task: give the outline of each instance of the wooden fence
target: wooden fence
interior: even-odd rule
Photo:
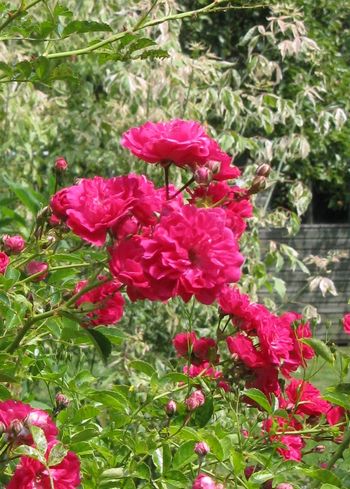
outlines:
[[[300,270],[292,271],[286,268],[276,275],[286,282],[288,301],[285,306],[285,310],[295,310],[299,312],[307,305],[311,305],[317,308],[323,322],[317,326],[316,335],[322,338],[329,337],[339,344],[350,343],[350,337],[343,332],[339,322],[345,312],[350,312],[350,307],[348,303],[350,296],[350,224],[306,224],[301,226],[299,233],[294,237],[289,237],[284,229],[261,230],[260,234],[263,246],[267,248],[270,240],[280,243],[285,243],[298,251],[300,259],[314,254],[325,258],[329,251],[340,251],[349,253],[348,258],[341,259],[338,263],[334,263],[329,266],[331,273],[320,272],[309,266],[312,276],[317,275],[327,276],[334,282],[338,296],[327,294],[324,298],[319,288],[311,292],[308,286],[308,276]],[[326,328],[326,322],[331,321],[333,326]]]

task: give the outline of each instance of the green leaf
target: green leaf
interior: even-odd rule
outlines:
[[[188,376],[182,373],[175,372],[171,372],[161,377],[160,382],[161,384],[170,383],[175,383],[182,382],[187,383],[188,379]]]
[[[37,426],[33,425],[30,425],[30,430],[36,447],[39,452],[44,456],[47,450],[47,442],[46,437],[42,429]]]
[[[238,475],[242,474],[245,467],[244,457],[243,454],[231,448],[230,453],[230,459],[232,464],[234,468],[234,472],[237,476]]]
[[[336,486],[331,484],[325,483],[327,484],[322,484],[321,488],[319,489],[339,489],[339,486]]]
[[[174,469],[178,469],[186,465],[192,461],[196,458],[196,454],[194,452],[195,441],[188,441],[181,445],[176,452],[173,461],[173,465]]]
[[[173,486],[174,486],[181,489],[188,487],[189,487],[189,482],[185,475],[181,471],[173,470],[168,472],[167,472],[165,476],[165,481]]]
[[[29,187],[13,181],[4,175],[3,178],[8,186],[21,202],[28,210],[34,214],[38,213],[42,205],[45,200],[41,195]]]
[[[12,398],[12,394],[10,392],[7,388],[0,384],[0,399],[3,400],[7,400]]]
[[[106,363],[107,360],[112,350],[112,345],[109,339],[104,336],[101,332],[95,329],[91,328],[87,328],[86,331],[85,329],[86,333],[90,337],[100,355],[102,360]]]
[[[312,347],[316,354],[316,355],[321,357],[329,363],[334,365],[334,356],[331,351],[330,349],[323,341],[316,338],[303,338],[301,341],[306,344]]]
[[[212,416],[214,411],[214,407],[212,398],[207,398],[205,404],[197,409],[195,413],[195,420],[196,424],[200,427],[203,427],[208,423]]]
[[[148,363],[144,361],[140,360],[134,360],[129,363],[130,368],[142,373],[151,378],[153,374],[156,373],[155,369]]]
[[[40,80],[44,80],[48,79],[50,72],[50,63],[48,59],[42,56],[40,57],[39,57],[35,64],[36,69],[35,70],[37,75]]]
[[[132,475],[140,479],[149,480],[147,481],[151,480],[151,476],[150,469],[146,463],[142,463],[138,464]]]
[[[13,450],[11,454],[11,455],[16,456],[26,456],[40,461],[44,459],[43,458],[40,452],[36,448],[26,445],[21,445]]]
[[[163,474],[170,468],[171,464],[171,457],[172,459],[170,447],[167,445],[163,445],[162,447],[158,448],[154,451],[152,455],[152,459],[154,464],[157,468],[161,475],[162,474]]]
[[[274,476],[271,472],[267,470],[262,470],[264,471],[254,472],[249,479],[249,482],[257,484],[262,484],[267,481],[271,480]]]
[[[60,442],[58,442],[58,443],[54,445],[50,452],[48,459],[48,466],[51,467],[60,464],[67,454],[68,453],[68,449],[64,447],[64,445]]]
[[[224,457],[224,453],[220,440],[213,434],[207,434],[209,435],[205,435],[204,440],[208,445],[210,449],[210,451],[219,461],[223,461]]]
[[[128,406],[127,400],[123,397],[117,393],[109,392],[95,391],[97,392],[90,393],[88,397],[102,404],[106,407],[120,412],[121,410],[124,414]]]
[[[244,390],[244,395],[248,397],[269,413],[273,412],[272,411],[272,408],[269,401],[263,392],[255,388],[252,388],[245,391]]]
[[[273,278],[274,284],[274,289],[277,293],[282,300],[285,297],[286,293],[286,286],[284,280],[283,280],[279,278],[275,277]]]
[[[62,37],[66,37],[73,33],[78,33],[83,34],[81,33],[96,32],[111,32],[112,30],[108,24],[94,21],[81,21],[77,20],[69,23],[64,29],[62,33]]]
[[[301,470],[304,474],[313,479],[318,480],[322,482],[333,484],[337,486],[338,487],[342,487],[341,481],[339,479],[334,473],[329,470],[325,469],[307,468],[302,468]]]

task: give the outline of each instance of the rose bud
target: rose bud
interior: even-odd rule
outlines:
[[[16,254],[20,253],[25,247],[25,242],[21,235],[17,235],[13,236],[5,235],[3,237],[3,241],[6,251]]]
[[[253,181],[251,186],[248,191],[249,194],[255,194],[264,189],[266,185],[266,178],[263,176],[256,176]]]
[[[63,394],[61,393],[57,393],[55,399],[57,408],[60,410],[64,409],[68,407],[70,402],[68,398]]]
[[[40,274],[32,279],[37,282],[43,280],[47,277],[48,273],[48,264],[44,262],[36,261],[32,261],[27,264],[26,268],[26,272],[29,277],[30,275]],[[42,273],[38,274],[40,273],[39,272],[43,272]]]
[[[293,486],[291,484],[287,483],[281,483],[277,485],[276,489],[293,489]]]
[[[9,429],[9,434],[16,438],[24,429],[24,425],[23,424],[20,420],[16,419],[14,419],[11,423]]]
[[[5,273],[10,261],[10,258],[4,252],[0,252],[0,274],[5,274]]]
[[[206,166],[214,175],[220,172],[221,164],[219,161],[209,161],[206,165]]]
[[[207,185],[212,181],[213,173],[209,168],[204,167],[200,167],[195,170],[194,175],[195,182],[200,185]]]
[[[256,175],[266,177],[268,177],[271,171],[271,166],[265,163],[259,166],[256,171]]]
[[[175,401],[171,400],[169,400],[165,407],[165,411],[166,413],[169,417],[173,416],[176,412],[177,410],[177,406]]]
[[[326,449],[327,448],[323,445],[318,445],[312,450],[316,453],[324,453]]]
[[[196,390],[185,400],[185,404],[186,406],[188,411],[193,411],[204,404],[205,402],[205,397],[202,391],[198,390]]]
[[[48,223],[49,221],[50,226],[55,227],[59,226],[61,224],[61,220],[56,216],[53,213],[49,218]]]
[[[68,167],[68,164],[64,157],[60,156],[55,161],[55,166],[56,170],[61,171],[66,171]]]
[[[210,451],[210,449],[206,442],[200,442],[195,444],[194,451],[199,457],[205,457]]]

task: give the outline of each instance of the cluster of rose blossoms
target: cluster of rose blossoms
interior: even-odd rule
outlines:
[[[277,445],[280,454],[286,459],[301,460],[304,442],[300,434],[291,434],[316,418],[325,417],[329,424],[335,424],[344,418],[344,412],[322,399],[319,391],[309,383],[291,378],[291,374],[314,356],[314,350],[302,340],[312,337],[310,327],[297,313],[291,312],[279,316],[271,313],[265,306],[254,303],[234,285],[239,281],[244,258],[239,249],[239,240],[246,228],[246,220],[253,215],[250,196],[264,186],[270,167],[261,165],[250,188],[244,188],[232,183],[240,174],[239,169],[231,164],[231,159],[207,133],[199,123],[192,121],[175,120],[165,123],[148,123],[125,132],[121,144],[143,161],[160,166],[164,172],[165,186],[158,188],[147,177],[132,174],[110,178],[97,177],[80,179],[75,185],[59,190],[50,201],[51,212],[50,225],[68,229],[88,243],[98,247],[107,246],[110,276],[106,274],[98,276],[100,283],[84,293],[91,283],[84,279],[75,286],[76,306],[94,305],[82,323],[84,327],[114,324],[122,318],[124,304],[123,291],[133,301],[145,299],[164,302],[177,296],[188,302],[193,297],[203,304],[218,304],[221,319],[229,317],[223,329],[218,328],[218,338],[198,338],[194,332],[177,334],[173,342],[178,355],[186,359],[185,372],[192,377],[205,376],[227,392],[242,378],[245,386],[259,388],[269,399],[276,398],[280,407],[289,413],[288,417],[274,417],[266,420],[262,428]],[[169,175],[174,165],[191,173],[188,182],[179,190],[169,183]],[[197,387],[184,402],[190,413],[205,403],[204,393]],[[193,483],[193,489],[223,488],[202,472]],[[32,262],[28,275],[35,274],[35,280],[44,280],[49,272],[47,263]],[[225,344],[232,363],[229,368],[221,366],[218,341]],[[6,253],[0,252],[0,272],[4,273],[9,261]],[[56,166],[57,171],[67,169],[60,159]],[[280,389],[283,377],[288,383],[286,389]],[[21,251],[12,243],[12,253]],[[248,398],[242,398],[245,402],[253,404]],[[70,489],[75,485],[61,485]],[[8,245],[4,239],[5,252]]]
[[[41,429],[47,441],[47,449],[45,454],[46,466],[38,460],[25,456],[21,457],[13,476],[6,488],[11,489],[46,489],[51,487],[51,480],[55,489],[76,489],[80,483],[80,463],[78,458],[74,453],[69,451],[58,464],[50,464],[50,454],[58,442],[57,438],[58,432],[56,425],[46,412],[32,407],[19,401],[8,400],[0,403],[0,427],[2,435],[2,456],[4,456],[4,448],[9,453],[15,448],[21,445],[33,446],[34,442],[30,428],[35,426]],[[62,409],[67,401],[63,394],[58,394],[56,398],[57,410]]]
[[[147,123],[140,127],[130,129],[122,137],[122,145],[139,158],[151,164],[157,164],[164,169],[166,186],[158,188],[144,176],[134,174],[106,179],[99,177],[81,180],[75,185],[61,190],[50,199],[53,216],[82,239],[96,246],[104,246],[108,238],[109,267],[113,280],[101,276],[101,285],[80,297],[77,306],[85,302],[96,304],[96,309],[89,314],[86,325],[112,324],[121,319],[124,301],[121,292],[124,287],[131,301],[141,300],[166,301],[177,296],[187,302],[193,297],[205,305],[217,302],[221,316],[230,316],[233,328],[230,334],[220,332],[232,357],[231,368],[244,377],[246,387],[257,387],[269,397],[273,394],[278,399],[280,407],[290,412],[289,418],[271,418],[266,421],[263,428],[278,445],[278,450],[285,459],[301,460],[304,441],[300,435],[282,435],[277,432],[301,430],[303,417],[307,420],[325,415],[330,424],[336,424],[344,414],[340,408],[335,408],[321,398],[320,392],[310,383],[290,378],[292,373],[314,356],[314,350],[301,340],[312,337],[310,327],[297,313],[291,312],[278,317],[262,305],[253,303],[233,285],[239,280],[244,259],[239,250],[239,239],[246,228],[246,219],[252,216],[251,194],[258,190],[269,170],[261,168],[249,190],[227,182],[240,176],[239,169],[231,164],[231,159],[207,133],[201,125],[192,121],[174,120],[166,123]],[[217,342],[211,338],[198,338],[194,332],[178,334],[174,339],[174,345],[179,355],[188,361],[183,371],[194,378],[199,375],[212,378],[221,389],[230,390],[230,377],[217,367],[220,362]],[[172,164],[192,173],[189,183],[179,190],[167,182]],[[185,401],[188,411],[192,411],[206,402],[202,390],[195,390]],[[206,487],[204,474],[195,481],[193,488]],[[280,386],[280,375],[290,382],[283,392]],[[82,290],[89,282],[83,281],[77,285],[75,292]]]

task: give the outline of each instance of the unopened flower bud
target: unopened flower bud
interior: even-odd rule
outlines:
[[[205,397],[202,391],[200,390],[196,390],[185,400],[185,404],[187,408],[188,411],[193,411],[204,404],[205,402]]]
[[[10,434],[15,437],[16,437],[23,431],[24,427],[23,423],[19,420],[18,419],[14,419],[11,423],[9,429],[9,434]]]
[[[70,402],[68,398],[63,394],[61,393],[57,393],[55,399],[57,408],[61,410],[68,407]]]
[[[281,483],[277,485],[276,489],[293,489],[293,486],[291,484],[287,483]]]
[[[194,175],[195,182],[200,185],[207,185],[212,181],[213,175],[212,171],[209,168],[205,167],[200,167],[195,170]]]
[[[221,167],[221,163],[218,161],[209,161],[206,165],[206,166],[214,175],[220,172]]]
[[[271,171],[271,166],[265,163],[259,166],[256,171],[256,175],[266,177],[268,177]]]
[[[334,438],[334,442],[338,444],[341,444],[342,443],[344,438],[343,434],[341,435],[340,435]]]
[[[56,216],[54,214],[50,216],[48,221],[50,225],[50,226],[55,227],[59,226],[61,224],[61,220]]]
[[[40,272],[42,272],[37,277],[33,278],[33,281],[39,281],[43,280],[47,277],[48,273],[48,264],[44,262],[34,261],[32,261],[27,264],[26,268],[26,272],[28,276],[34,275]]]
[[[210,448],[207,443],[203,442],[200,442],[195,444],[194,451],[197,455],[201,457],[205,457],[210,451]]]
[[[55,166],[56,170],[60,171],[64,171],[67,170],[68,166],[68,164],[64,157],[60,156],[55,161]]]
[[[16,254],[20,253],[25,247],[25,242],[21,235],[17,235],[13,236],[5,235],[3,237],[3,241],[6,251]]]
[[[312,450],[316,453],[324,453],[326,449],[327,448],[323,445],[318,445]]]
[[[2,422],[0,422],[0,436],[4,433],[6,432],[6,425]]]
[[[177,406],[175,401],[171,400],[169,400],[165,407],[165,411],[166,413],[169,417],[174,415],[175,414],[177,410]]]
[[[253,181],[251,186],[248,191],[249,194],[255,194],[265,188],[266,184],[266,178],[263,176],[256,176]]]

